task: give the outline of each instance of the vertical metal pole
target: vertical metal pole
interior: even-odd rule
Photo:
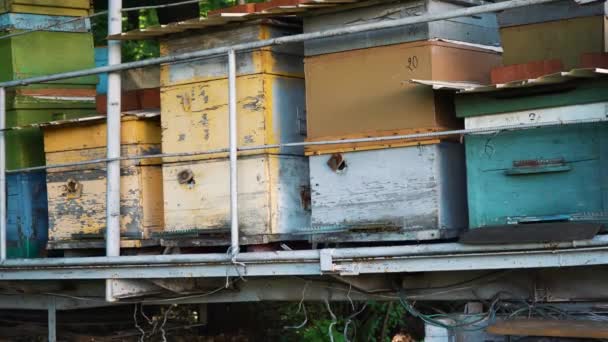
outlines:
[[[120,256],[120,160],[107,162],[106,223],[106,256]],[[108,76],[107,113],[107,158],[120,158],[121,107],[121,72],[111,72]],[[108,29],[109,35],[120,34],[122,31],[122,0],[109,0]],[[114,40],[108,41],[108,65],[115,65],[121,63],[121,46],[120,41]],[[111,283],[108,279],[106,283],[106,300],[110,301],[114,301],[111,292]]]
[[[56,318],[56,303],[54,298],[49,298],[48,311],[48,341],[51,342],[56,342],[56,327],[57,323]]]
[[[7,231],[7,214],[6,212],[7,208],[6,197],[6,161],[5,138],[5,134],[4,130],[6,126],[6,100],[5,88],[0,87],[0,261],[6,260],[7,252]]]
[[[236,58],[234,49],[228,52],[228,74],[229,96],[229,146],[230,168],[230,200],[231,228],[231,252],[234,260],[239,252],[239,233],[238,210],[238,191],[237,184],[238,180],[237,163],[237,108],[236,85]]]

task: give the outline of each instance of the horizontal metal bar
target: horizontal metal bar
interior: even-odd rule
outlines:
[[[307,142],[300,142],[273,144],[241,147],[236,150],[240,151],[252,151],[276,148],[289,147],[326,145],[358,143],[375,142],[387,142],[406,139],[415,139],[438,138],[459,135],[488,133],[517,130],[535,129],[545,127],[608,122],[608,119],[589,119],[549,122],[532,124],[507,125],[498,127],[490,127],[444,131],[438,132],[418,133],[377,137],[357,138],[337,140],[330,140]],[[187,157],[229,152],[229,147],[203,151],[176,153],[168,153],[128,156],[123,156],[119,158],[104,158],[85,161],[40,166],[8,170],[7,173],[29,172],[34,171],[76,166],[83,166],[114,161],[119,160],[123,161],[175,157]]]
[[[193,52],[167,56],[114,65],[50,75],[10,81],[0,83],[0,87],[12,87],[58,80],[106,73],[150,66],[166,63],[173,63],[198,58],[225,54],[232,50],[237,51],[260,48],[270,46],[301,42],[308,40],[338,36],[361,32],[390,28],[414,24],[443,20],[492,12],[538,4],[549,3],[558,0],[511,0],[497,3],[447,11],[436,14],[429,14],[404,18],[350,26],[318,32],[306,33],[238,44],[230,46],[201,50]]]
[[[419,244],[405,247],[399,246],[364,247],[317,250],[307,250],[264,252],[248,252],[239,254],[239,260],[245,263],[266,262],[276,262],[311,261],[318,262],[323,251],[337,259],[377,258],[427,255],[449,255],[471,253],[486,253],[508,251],[531,251],[535,250],[554,251],[565,249],[587,248],[608,247],[608,235],[600,235],[591,240],[556,243],[520,244],[504,245],[467,245],[454,243]],[[231,261],[231,256],[226,253],[211,253],[206,254],[152,255],[107,257],[50,258],[42,259],[8,259],[0,264],[0,272],[21,268],[62,267],[75,267],[79,266],[90,267],[114,265],[118,266],[187,264],[202,263],[222,263]]]
[[[0,280],[54,280],[77,279],[138,279],[161,278],[224,277],[299,276],[307,276],[337,273],[344,275],[415,272],[459,271],[473,270],[518,269],[608,265],[608,247],[594,247],[551,250],[517,251],[432,255],[372,258],[340,259],[332,259],[332,268],[329,272],[321,267],[319,260],[280,262],[249,262],[245,267],[236,265],[229,262],[217,263],[150,265],[143,267],[139,265],[82,266],[50,268],[19,268],[3,269],[0,273]]]

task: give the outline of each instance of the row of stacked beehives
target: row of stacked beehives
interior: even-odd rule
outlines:
[[[591,71],[572,81],[561,75],[542,80],[548,87],[527,83],[522,89],[500,90],[506,86],[485,87],[471,94],[431,88],[408,82],[413,79],[442,82],[489,83],[491,71],[498,83],[583,66],[597,66],[595,53],[605,53],[605,11],[603,3],[581,7],[562,0],[551,12],[542,7],[523,16],[514,11],[500,13],[500,35],[494,14],[417,25],[239,52],[237,56],[238,146],[248,148],[270,144],[389,136],[491,126],[531,120],[529,110],[534,109],[534,120],[605,117],[606,80]],[[601,173],[603,124],[595,124],[465,136],[464,147],[458,136],[404,139],[247,150],[238,153],[239,220],[242,243],[258,245],[275,241],[356,242],[437,240],[456,237],[467,228],[499,226],[512,223],[581,220],[602,221],[606,178]],[[127,248],[160,244],[167,246],[227,246],[230,223],[228,140],[228,90],[226,56],[163,65],[161,69],[161,116],[148,112],[125,113],[121,135],[123,156],[176,152],[181,156],[123,162],[121,177],[121,231]],[[102,164],[48,170],[47,180],[50,223],[48,244],[66,249],[87,246],[86,241],[101,241],[105,228],[105,171]],[[161,52],[166,55],[294,34],[302,30],[298,23],[288,20],[261,20],[169,35],[161,43]],[[101,158],[105,155],[105,125],[102,119],[44,125],[46,162],[52,164]],[[304,20],[304,31],[316,31],[360,23],[449,10],[461,6],[448,2],[429,0],[421,2],[403,1],[307,16]],[[563,37],[574,29],[584,30],[586,39]],[[501,37],[504,49],[503,68],[498,47]],[[545,66],[540,72],[527,70],[536,65]],[[550,58],[559,62],[527,63]],[[561,24],[571,28],[560,34]]]
[[[93,67],[93,41],[88,20],[72,20],[76,17],[88,15],[90,7],[89,0],[57,1],[21,1],[1,0],[0,5],[0,81],[7,81]],[[42,133],[39,128],[28,126],[32,124],[89,115],[95,112],[95,91],[96,77],[83,77],[49,83],[17,87],[7,91],[6,111],[6,125],[10,128],[27,127],[20,129],[9,130],[5,133],[7,158],[6,165],[9,170],[45,165]],[[7,253],[9,257],[35,257],[44,251],[47,233],[47,197],[44,171],[10,173],[7,176],[7,238],[8,248]],[[33,29],[41,31],[27,33],[23,32]]]

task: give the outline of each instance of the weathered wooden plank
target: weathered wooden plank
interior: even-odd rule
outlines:
[[[395,28],[346,35],[338,37],[318,39],[305,42],[305,55],[308,56],[409,42],[437,38],[469,42],[478,44],[498,46],[500,42],[495,14],[491,13],[473,17],[456,18],[449,20],[418,24]],[[463,7],[463,4],[433,0],[382,2],[380,4],[318,15],[304,17],[304,32],[311,32],[320,31],[352,25],[398,19],[425,14],[441,13]]]
[[[48,170],[47,177],[49,212],[49,243],[60,241],[77,240],[83,238],[102,238],[106,225],[106,173],[104,164],[76,166]],[[121,162],[121,235],[133,239],[146,239],[163,228],[163,205],[162,170],[158,160]],[[82,161],[106,157],[106,120],[90,120],[82,122],[73,122],[43,126],[45,143],[46,161],[50,164],[55,164]],[[121,156],[160,153],[160,126],[157,118],[148,119],[131,116],[123,116],[121,130]]]
[[[504,49],[503,60],[505,65],[519,64],[549,59],[560,59],[567,71],[579,66],[581,54],[605,52],[606,44],[605,30],[608,24],[608,18],[603,15],[598,16],[586,17],[540,23],[500,28],[501,41]]]
[[[306,133],[304,87],[304,79],[261,74],[237,77],[238,133],[238,144],[243,147],[260,145],[302,141]],[[226,79],[204,82],[165,88],[161,92],[163,138],[162,136],[163,151],[167,153],[202,151],[228,147],[228,96]],[[165,161],[170,161],[214,158],[226,156],[226,152],[192,157],[166,158]],[[303,147],[281,148],[280,153],[303,154]],[[267,149],[267,153],[277,153],[279,149]],[[252,151],[244,154],[256,154],[264,151]]]
[[[608,102],[597,102],[595,103],[557,107],[551,108],[543,108],[504,113],[469,117],[465,118],[465,129],[475,129],[507,126],[511,125],[556,122],[597,119],[603,119],[608,117]]]
[[[537,319],[530,318],[526,319],[507,320],[499,321],[491,325],[487,329],[488,333],[500,335],[533,336],[576,338],[597,338],[599,339],[608,338],[608,326],[605,322],[584,320],[559,320]]]
[[[493,135],[470,135],[465,138],[467,165],[469,219],[471,228],[526,222],[537,217],[544,217],[548,220],[559,219],[582,219],[588,221],[605,221],[608,210],[606,201],[608,180],[605,171],[608,153],[605,148],[608,136],[608,126],[604,124],[541,128],[533,131],[517,131],[503,132]],[[525,168],[537,168],[535,173],[513,173],[507,171]],[[560,172],[556,172],[547,166],[558,165],[568,166]]]
[[[66,16],[56,16],[22,13],[5,13],[0,15],[0,30],[4,31],[11,30],[42,30],[51,31],[74,32],[89,32],[91,28],[89,19],[76,20],[72,17]]]
[[[306,157],[267,155],[247,156],[238,159],[239,222],[241,234],[249,236],[256,236],[297,233],[310,225],[310,214],[308,206],[308,162]],[[163,176],[165,200],[165,219],[167,232],[193,232],[203,234],[212,234],[230,227],[229,161],[224,158],[188,163],[171,163],[163,165]]]
[[[305,59],[307,107],[308,139],[315,139],[322,137],[362,134],[375,131],[390,131],[412,129],[431,129],[439,127],[459,128],[462,124],[455,117],[450,93],[433,92],[431,89],[404,82],[410,79],[432,79],[482,82],[489,82],[489,70],[500,63],[500,56],[496,53],[458,44],[430,41],[424,41],[364,49],[310,57]]]
[[[171,36],[161,42],[161,54],[164,55],[189,52],[200,49],[212,48],[294,34],[300,32],[300,28],[291,26],[254,23],[235,27],[230,27],[199,33],[195,31]],[[303,77],[302,44],[289,44],[249,51],[241,52],[237,54],[237,75],[249,75],[259,73],[267,73],[286,76]],[[179,63],[168,64],[161,67],[161,84],[166,86],[200,81],[227,78],[227,56],[222,56]]]
[[[592,16],[601,16],[606,14],[606,6],[604,1],[599,1],[592,3],[582,5],[574,1],[568,0],[564,0],[555,2],[537,5],[528,6],[501,11],[497,15],[498,22],[501,27],[506,27],[531,24],[545,22]]]
[[[30,258],[41,257],[45,255],[45,249],[47,238],[48,222],[47,199],[45,173],[44,171],[26,173],[12,174],[7,175],[7,256],[10,258]]]
[[[535,110],[543,108],[550,108],[608,101],[608,82],[604,79],[589,79],[585,80],[578,80],[552,85],[544,85],[528,88],[505,89],[501,91],[469,94],[458,94],[454,100],[457,116],[467,118],[469,117],[521,111]]]
[[[435,239],[445,237],[438,231],[449,230],[455,232],[467,226],[466,212],[464,156],[461,144],[445,142],[438,144],[346,153],[342,154],[343,164],[332,162],[337,157],[327,155],[310,157],[310,170],[312,202],[312,233],[320,234],[315,239],[319,240],[338,241],[331,233],[344,233],[336,236],[342,237],[349,241],[371,241]],[[354,236],[347,239],[347,234]]]
[[[28,13],[61,16],[79,16],[77,17],[87,16],[91,8],[91,2],[88,0],[0,0],[0,13],[7,12]]]

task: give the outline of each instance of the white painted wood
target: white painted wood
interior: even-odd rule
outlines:
[[[577,120],[602,119],[608,117],[608,102],[599,102],[587,104],[547,108],[536,109],[481,116],[469,117],[465,118],[465,129],[471,129],[499,127],[512,125],[554,122]]]
[[[310,164],[312,204],[312,230],[316,233],[328,233],[343,232],[354,229],[370,233],[359,235],[362,241],[376,239],[373,232],[379,229],[393,235],[392,239],[400,240],[397,233],[401,233],[401,240],[415,239],[435,239],[439,237],[436,231],[446,229],[460,229],[466,227],[466,192],[463,148],[459,143],[443,143],[438,144],[368,151],[351,152],[342,154],[347,166],[343,171],[334,171],[326,164],[331,155],[310,156]],[[436,230],[432,235],[428,230]],[[419,236],[415,232],[425,232]]]
[[[308,175],[308,162],[306,157],[278,155],[239,156],[238,165],[238,199],[240,231],[245,235],[286,234],[297,232],[310,225],[310,212],[304,208],[305,204],[301,196],[302,191],[306,192],[309,184]],[[222,158],[203,161],[167,164],[163,167],[166,231],[197,231],[201,233],[211,230],[226,229],[230,228],[229,159]],[[194,177],[190,184],[178,184],[177,175],[184,170],[191,170]]]

